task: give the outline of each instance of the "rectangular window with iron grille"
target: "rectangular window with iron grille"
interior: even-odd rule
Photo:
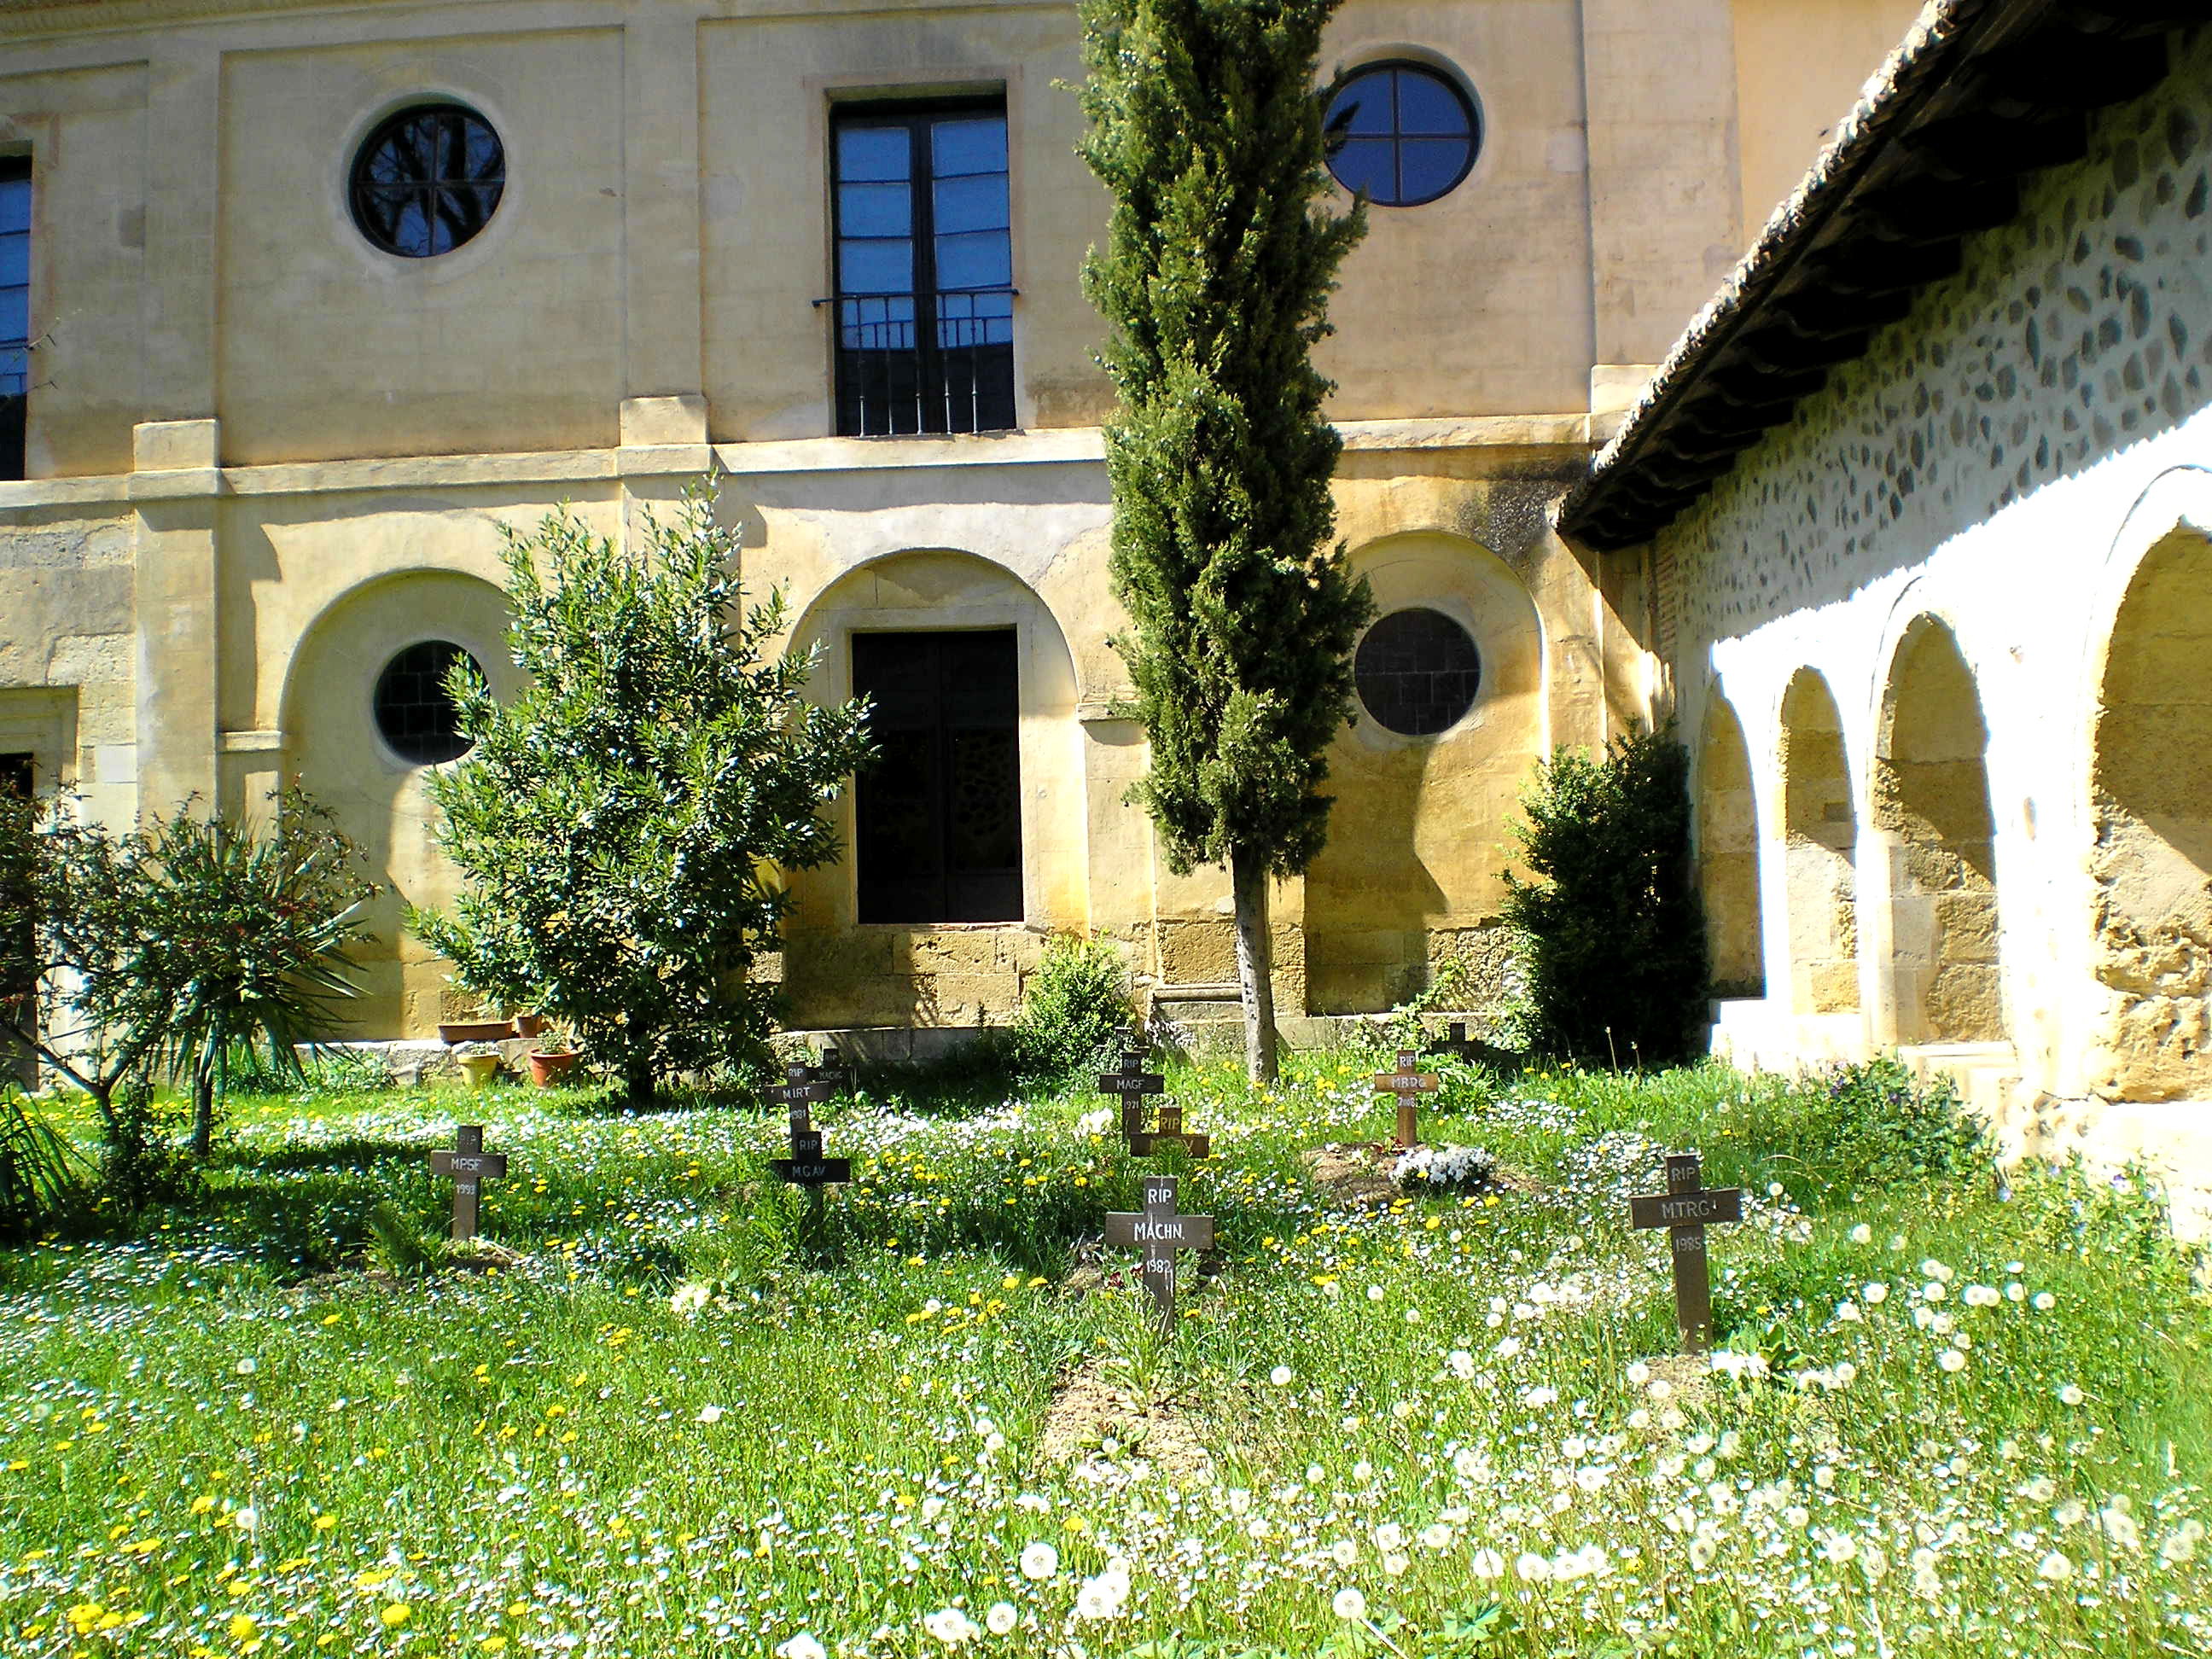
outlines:
[[[836,430],[842,436],[1004,430],[1015,426],[1012,265],[1006,123],[1003,100],[983,102],[841,106],[833,110],[832,137],[836,270],[835,288]]]
[[[0,157],[0,479],[22,479],[26,470],[26,417],[30,375],[29,284],[32,178],[29,157]]]

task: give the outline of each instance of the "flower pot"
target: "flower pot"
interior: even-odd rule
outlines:
[[[441,1024],[438,1029],[441,1041],[449,1045],[474,1042],[497,1042],[514,1036],[513,1021],[480,1022]]]
[[[553,1086],[562,1080],[579,1056],[575,1051],[533,1051],[526,1055],[532,1083],[540,1088]]]
[[[534,1013],[522,1013],[515,1016],[513,1022],[514,1034],[520,1038],[533,1039],[542,1035],[550,1023],[545,1016]]]
[[[481,1090],[488,1085],[498,1071],[501,1062],[497,1054],[477,1054],[460,1057],[458,1062],[468,1080],[469,1085],[472,1090]]]

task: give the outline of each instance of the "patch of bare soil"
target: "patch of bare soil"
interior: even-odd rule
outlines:
[[[1332,1201],[1344,1207],[1380,1208],[1392,1202],[1399,1194],[1389,1176],[1389,1164],[1377,1158],[1377,1148],[1367,1144],[1343,1145],[1333,1143],[1307,1151],[1302,1156],[1313,1186]]]
[[[1329,1144],[1301,1154],[1315,1188],[1342,1207],[1380,1208],[1402,1196],[1390,1176],[1400,1153],[1395,1146],[1376,1143]],[[1475,1194],[1493,1192],[1531,1195],[1542,1190],[1534,1176],[1500,1164],[1494,1167],[1489,1177],[1462,1190]]]
[[[1046,1419],[1039,1449],[1041,1463],[1066,1468],[1073,1479],[1116,1489],[1148,1478],[1164,1477],[1179,1485],[1207,1480],[1213,1468],[1212,1456],[1173,1400],[1143,1396],[1114,1376],[1109,1362],[1094,1357],[1060,1382]]]

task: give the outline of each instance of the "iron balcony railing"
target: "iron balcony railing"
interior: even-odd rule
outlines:
[[[925,293],[842,295],[815,302],[831,310],[835,327],[836,430],[839,435],[885,435],[1006,430],[1016,424],[1012,352],[1012,288]]]

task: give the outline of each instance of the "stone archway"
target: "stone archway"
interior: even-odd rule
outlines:
[[[1872,803],[1875,823],[1889,838],[1893,973],[1899,1040],[1907,1042],[1991,1042],[2005,1037],[1997,951],[1998,901],[1985,755],[1989,737],[1977,686],[1948,626],[1924,615],[1908,627],[1893,659],[1880,726]]]
[[[1696,823],[1699,880],[1706,926],[1715,997],[1724,1000],[1762,998],[1765,994],[1756,810],[1748,749],[1741,723],[1729,702],[1716,689],[1710,696],[1698,748]]]
[[[1789,685],[1782,704],[1781,760],[1784,782],[1785,884],[1790,969],[1790,1007],[1801,1015],[1847,1012],[1859,1008],[1856,855],[1856,835],[1848,763],[1836,702],[1825,680],[1812,669],[1800,669]]]
[[[1017,574],[992,560],[959,550],[915,549],[888,555],[841,574],[810,601],[791,631],[791,650],[818,649],[809,693],[825,701],[840,701],[854,690],[855,635],[938,636],[991,635],[1010,636],[1013,673],[1015,811],[1018,816],[1020,907],[1015,917],[963,921],[872,919],[862,911],[860,878],[865,860],[856,807],[863,778],[824,810],[847,854],[835,864],[789,874],[792,908],[786,929],[782,983],[796,1022],[820,1025],[969,1025],[1004,1020],[1018,1003],[1022,979],[1051,931],[1082,931],[1089,927],[1089,810],[1076,665],[1060,622],[1045,601]]]
[[[2095,730],[2092,775],[2094,969],[2109,998],[2089,1078],[2091,1089],[2112,1097],[2140,1101],[2212,1097],[2212,545],[2193,531],[2177,529],[2146,552],[2130,582],[2108,641]]]
[[[391,573],[350,589],[328,605],[305,630],[289,668],[282,700],[284,773],[304,785],[359,844],[381,885],[367,914],[374,939],[353,952],[361,969],[362,996],[349,1010],[349,1038],[423,1036],[469,1007],[447,984],[447,964],[404,928],[404,910],[408,902],[432,908],[452,902],[458,875],[429,832],[433,813],[425,787],[430,767],[395,751],[380,732],[372,701],[380,672],[408,647],[432,641],[456,643],[476,659],[496,696],[512,697],[524,683],[504,647],[509,613],[503,592],[477,576],[445,569],[419,568]]]

